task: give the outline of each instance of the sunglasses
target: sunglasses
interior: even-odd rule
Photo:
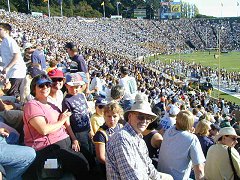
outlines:
[[[44,88],[46,85],[47,88],[51,87],[51,83],[48,82],[38,85],[39,88]]]
[[[52,78],[52,82],[62,82],[63,80],[63,78]]]
[[[105,107],[104,105],[98,105],[98,108],[101,109]]]
[[[226,137],[228,137],[234,141],[237,141],[238,138],[237,137],[227,136],[226,134]]]
[[[146,119],[147,123],[153,122],[151,121],[153,120],[151,116],[143,114],[135,114],[138,120],[141,121],[145,121]]]

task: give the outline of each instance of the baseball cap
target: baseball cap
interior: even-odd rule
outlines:
[[[24,44],[23,48],[24,50],[32,47],[33,45],[30,43],[28,42]]]
[[[101,105],[107,105],[107,101],[103,98],[98,98],[95,103],[96,106]]]
[[[174,106],[172,106],[169,111],[169,114],[172,115],[176,116],[180,111],[180,109],[178,107]]]
[[[29,67],[28,70],[28,72],[31,76],[33,78],[38,75],[43,74],[45,74],[45,72],[36,67]]]
[[[71,86],[75,86],[84,85],[85,83],[83,80],[83,79],[79,73],[67,73],[65,79],[66,77],[66,81],[65,83]]]
[[[76,48],[76,45],[74,43],[70,42],[69,42],[65,44],[65,48],[67,48],[71,49]]]
[[[56,68],[57,69],[54,69],[48,72],[48,76],[51,78],[64,78],[64,75],[62,71]]]

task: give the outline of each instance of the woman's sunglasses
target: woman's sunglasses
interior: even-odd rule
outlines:
[[[47,88],[51,87],[51,83],[48,82],[38,85],[39,88],[44,88],[46,85]]]

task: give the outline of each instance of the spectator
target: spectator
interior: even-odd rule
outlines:
[[[148,150],[146,145],[142,137],[142,133],[147,127],[149,123],[156,119],[157,116],[151,111],[150,105],[147,101],[147,97],[143,94],[137,94],[135,99],[135,103],[133,104],[132,108],[124,113],[124,117],[127,122],[123,128],[118,132],[113,135],[110,139],[107,144],[106,153],[106,160],[107,178],[110,179],[171,179],[173,178],[167,174],[158,172],[154,167],[151,160],[148,155]]]
[[[44,161],[49,158],[56,158],[61,161],[64,170],[73,173],[77,179],[85,175],[88,176],[89,166],[88,162],[84,156],[79,152],[75,152],[72,148],[72,144],[68,134],[67,135],[66,128],[62,125],[64,125],[71,115],[71,112],[65,111],[62,114],[57,107],[47,102],[47,98],[50,92],[50,86],[52,82],[50,78],[46,75],[39,75],[34,77],[31,83],[30,90],[31,88],[31,93],[35,98],[25,104],[24,111],[24,141],[26,145],[34,148],[37,152],[36,159],[29,170],[28,174],[30,179],[36,179],[37,173],[36,175],[37,170],[43,168]]]
[[[65,122],[67,127],[68,127],[70,132],[71,132],[72,140],[74,143],[77,151],[78,150],[79,151],[81,145],[81,149],[85,152],[89,154],[89,155],[93,153],[92,145],[92,141],[91,140],[93,136],[93,133],[91,129],[90,118],[90,114],[89,114],[87,101],[84,93],[83,92],[83,86],[85,83],[79,73],[71,73],[66,75],[66,80],[65,85],[67,89],[67,93],[63,100],[62,105],[63,111],[67,110],[73,114],[70,117],[70,121]],[[93,163],[89,165],[93,166]]]
[[[2,61],[4,65],[2,72],[2,73],[6,75],[6,78],[10,80],[11,85],[10,89],[7,91],[7,95],[12,96],[19,97],[22,92],[20,92],[20,87],[26,75],[26,66],[24,61],[23,60],[20,49],[16,42],[10,35],[12,28],[9,23],[0,23],[0,38],[2,38],[2,40],[0,52],[2,60]]]
[[[99,127],[103,125],[105,121],[104,118],[104,108],[107,104],[107,101],[106,100],[102,98],[98,98],[95,103],[95,108],[96,112],[91,116],[91,124],[93,131],[94,135],[96,133],[99,128]]]
[[[160,122],[162,126],[162,129],[160,130],[162,133],[163,135],[165,131],[170,128],[176,124],[176,117],[179,112],[180,112],[180,109],[176,106],[171,106],[170,110],[169,111],[169,115],[165,115]]]
[[[137,92],[137,85],[136,81],[134,77],[127,75],[130,73],[128,68],[126,66],[122,66],[120,69],[120,70],[122,77],[119,81],[119,85],[124,87],[124,94],[123,101],[124,99],[123,106],[123,107],[125,111],[130,109],[134,102],[134,99]]]
[[[37,63],[41,65],[41,70],[45,71],[46,69],[46,58],[43,50],[43,46],[42,46],[41,42],[37,42],[36,47],[36,48],[33,52],[31,58],[31,62],[33,63]]]
[[[57,69],[54,69],[50,71],[49,70],[48,75],[51,79],[52,80],[51,89],[50,93],[48,97],[48,101],[56,106],[61,110],[62,110],[63,93],[61,90],[63,86],[65,78],[63,73],[62,71]]]
[[[209,134],[210,129],[211,131],[210,122],[205,120],[202,120],[198,122],[195,130],[195,133],[197,136],[201,145],[202,149],[203,152],[205,157],[206,157],[208,149],[213,145],[213,141],[210,141],[212,140],[208,138]]]
[[[86,73],[88,82],[87,84],[86,91],[87,95],[89,92],[89,88],[90,78],[86,62],[85,61],[83,56],[82,55],[78,55],[78,50],[76,45],[71,42],[67,43],[66,43],[65,47],[67,52],[70,57],[72,61],[76,62],[78,66],[78,72],[82,72]]]
[[[1,168],[0,172],[7,177],[5,178],[11,180],[13,179],[20,180],[23,174],[31,164],[34,160],[36,155],[35,150],[30,147],[16,145],[12,145],[7,143],[5,138],[9,136],[9,132],[5,129],[4,128],[0,128],[0,144],[1,148],[0,153],[1,158],[0,159],[0,163],[2,166],[2,170]]]
[[[190,175],[192,164],[194,169],[195,177],[197,179],[202,179],[204,176],[204,166],[205,158],[203,153],[201,147],[200,143],[197,137],[191,132],[193,127],[194,121],[193,114],[189,111],[180,111],[176,118],[176,125],[166,131],[163,137],[163,141],[160,148],[158,163],[158,170],[162,172],[171,174],[175,180],[188,179]]]
[[[239,154],[235,148],[233,147],[237,144],[237,140],[239,137],[236,133],[233,127],[225,127],[221,129],[220,129],[219,133],[214,139],[216,143],[215,145],[211,146],[207,154],[205,168],[205,179],[209,180],[209,179],[213,180],[226,179],[235,179],[240,177],[240,158]],[[236,177],[234,176],[234,171],[235,169]]]
[[[124,87],[119,85],[115,85],[117,86],[113,86],[111,89],[110,94],[111,99],[110,97],[110,101],[113,100],[119,103],[120,105],[121,103],[121,101],[124,95]]]
[[[159,151],[160,146],[163,140],[163,138],[161,134],[156,130],[159,126],[159,124],[158,120],[156,120],[154,121],[148,125],[147,129],[143,132],[143,138],[146,143],[148,149],[149,155],[149,156],[152,160],[152,162],[155,168],[157,168],[158,157]]]
[[[104,115],[105,123],[101,126],[100,127],[96,133],[93,138],[94,144],[95,144],[96,156],[100,164],[100,167],[103,178],[106,179],[106,175],[105,156],[106,152],[105,149],[107,148],[105,148],[109,138],[116,132],[118,132],[122,126],[122,125],[118,123],[119,120],[123,114],[123,111],[119,104],[118,104],[115,102],[111,102],[104,107]]]

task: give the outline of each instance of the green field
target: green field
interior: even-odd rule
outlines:
[[[189,54],[183,54],[163,55],[159,55],[154,57],[150,57],[149,61],[160,60],[161,62],[165,62],[169,63],[173,60],[179,60],[177,59],[185,60],[191,62],[199,63],[205,66],[209,66],[214,68],[218,68],[219,64],[219,60],[218,58],[214,58],[214,54],[217,54],[218,56],[218,52],[210,52],[204,51],[206,52],[196,52]],[[220,56],[220,68],[223,68],[228,70],[229,71],[235,71],[239,72],[240,70],[240,52],[229,52],[227,53],[221,53]]]
[[[149,57],[148,62],[150,62],[159,60],[162,62],[170,63],[174,60],[183,60],[185,61],[198,63],[203,65],[204,66],[209,66],[215,69],[219,67],[219,61],[221,70],[223,68],[230,72],[231,71],[240,72],[240,52],[235,52],[221,53],[220,55],[220,59],[218,58],[214,58],[214,54],[218,55],[218,52],[214,51],[216,52],[211,51],[209,55],[209,52],[207,51],[203,52],[196,52],[189,54],[180,54],[164,55],[160,55],[153,57]],[[229,101],[235,102],[235,103],[240,105],[240,99],[237,98],[227,94],[220,92],[220,98],[223,98]],[[212,95],[216,98],[218,97],[218,91],[216,90],[215,89]]]

